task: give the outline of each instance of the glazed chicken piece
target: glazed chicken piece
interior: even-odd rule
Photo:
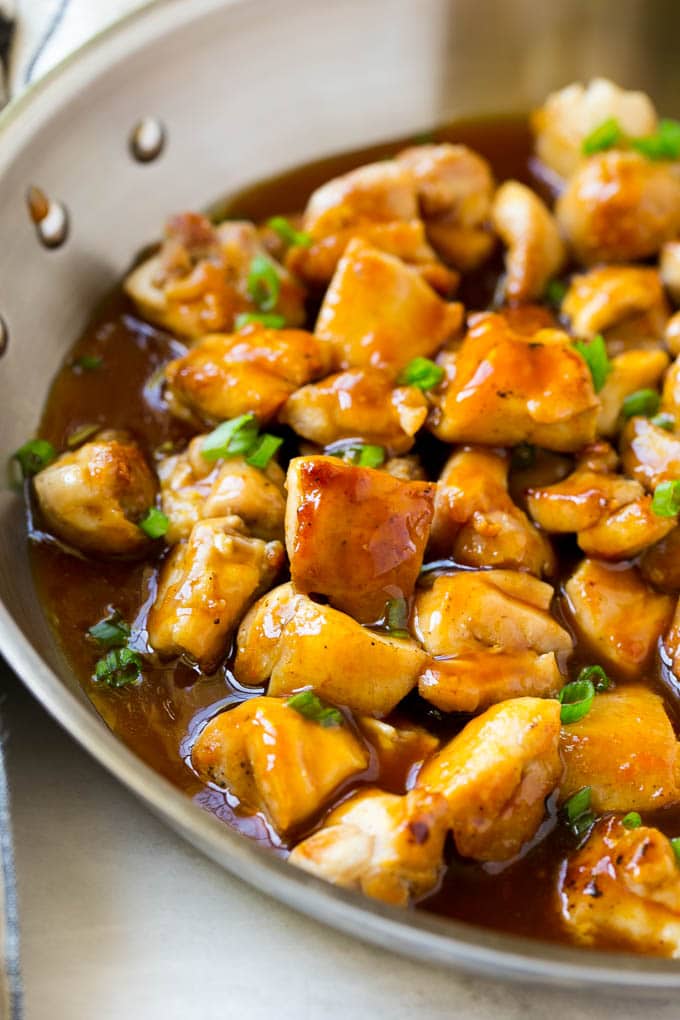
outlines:
[[[415,356],[431,356],[458,333],[462,323],[463,309],[461,304],[443,301],[411,266],[359,239],[354,239],[348,245],[327,290],[315,327],[315,334],[327,349],[329,359],[335,369],[376,367],[396,376]]]
[[[680,748],[661,698],[645,687],[637,684],[623,686],[597,694],[588,713],[580,721],[562,727],[560,748],[565,770],[560,789],[560,800],[566,800],[586,785],[591,789],[590,807],[597,813],[612,811],[650,811],[680,801]]]
[[[396,162],[409,170],[415,182],[421,215],[425,222],[429,241],[446,262],[465,272],[476,269],[490,254],[495,244],[489,221],[494,188],[494,179],[489,163],[482,157],[463,145],[437,144],[410,147],[398,154]]]
[[[193,339],[209,333],[232,330],[237,313],[259,311],[248,291],[248,275],[253,259],[266,254],[255,226],[247,222],[226,222],[215,228],[205,217],[195,213],[184,213],[170,219],[166,226],[165,239],[159,252],[143,262],[126,277],[124,288],[144,318],[176,334]],[[289,325],[301,325],[305,320],[304,290],[285,268],[266,255],[279,280],[279,291],[274,310],[283,316]]]
[[[656,587],[669,592],[680,592],[680,528],[674,527],[664,539],[645,551],[639,562],[641,573],[645,580]]]
[[[137,524],[156,503],[157,482],[138,445],[124,433],[104,430],[94,440],[60,456],[40,472],[34,479],[35,494],[47,529],[68,544],[84,552],[116,557],[141,556],[149,550],[149,538]]]
[[[521,303],[541,298],[550,279],[558,273],[565,262],[566,252],[556,222],[546,205],[531,189],[516,181],[506,181],[496,192],[491,213],[492,225],[507,249],[505,259],[506,274],[505,295],[507,300]]]
[[[236,515],[243,521],[251,534],[264,540],[283,539],[285,506],[284,472],[273,458],[263,470],[248,464],[242,456],[212,462],[205,459],[201,452],[205,436],[194,437],[185,452],[162,459],[158,466],[161,489],[161,506],[170,523],[165,538],[169,545],[188,537],[194,525],[201,519]]]
[[[635,677],[645,667],[653,653],[658,639],[667,630],[673,611],[673,602],[669,596],[659,594],[646,585],[636,568],[613,568],[591,559],[585,559],[566,583],[565,588],[568,609],[579,636],[592,647],[596,660],[628,677]]]
[[[438,481],[433,522],[429,548],[433,558],[452,557],[457,563],[478,567],[502,567],[525,570],[538,576],[552,573],[555,566],[554,554],[548,540],[531,523],[524,512],[515,505],[508,492],[509,457],[503,453],[478,447],[465,447],[449,458]]]
[[[343,439],[358,438],[367,443],[383,446],[393,453],[405,453],[413,444],[415,435],[426,419],[429,405],[422,391],[415,386],[400,386],[395,388],[389,377],[377,369],[366,368],[350,370],[330,376],[319,382],[310,384],[297,390],[289,397],[278,418],[290,426],[301,436],[321,446],[326,446]]]
[[[536,152],[543,164],[559,176],[569,178],[583,161],[582,143],[593,131],[612,118],[617,121],[623,134],[630,137],[640,137],[653,134],[657,127],[657,115],[651,100],[644,92],[623,90],[607,79],[595,78],[585,87],[579,83],[574,83],[548,96],[543,106],[532,114],[531,124],[536,140]]]
[[[586,946],[604,940],[634,951],[676,958],[680,956],[680,869],[670,840],[657,829],[644,826],[628,830],[617,817],[608,817],[598,822],[584,846],[572,855],[560,880],[559,893],[563,920],[572,937]]]
[[[193,421],[212,423],[234,418],[245,413],[254,412],[262,424],[275,416],[295,389],[324,374],[328,371],[327,349],[311,334],[301,330],[277,330],[250,326],[236,334],[217,334],[203,338],[186,355],[169,363],[165,370],[170,412]]]
[[[230,637],[251,603],[264,590],[270,587],[283,565],[284,555],[281,543],[247,537],[242,522],[236,517],[202,520],[194,526],[188,539],[177,544],[161,569],[156,598],[148,617],[149,644],[162,656],[184,655],[197,662],[203,672],[210,673],[227,652]]]
[[[561,229],[576,259],[587,266],[602,262],[629,262],[656,255],[665,243],[675,238],[680,228],[680,181],[667,164],[651,161],[636,152],[607,151],[589,157],[571,178],[556,204],[556,216]]]
[[[598,395],[601,404],[597,425],[598,434],[608,437],[615,436],[620,424],[620,417],[626,397],[642,389],[656,389],[669,363],[668,355],[660,349],[653,350],[630,350],[620,354],[610,360],[610,371],[603,386]]]
[[[676,306],[680,304],[680,241],[672,240],[664,244],[661,250],[659,260],[659,271],[662,282],[673,302]]]
[[[300,592],[324,595],[337,608],[353,616],[361,623],[372,624],[383,618],[389,600],[411,597],[420,570],[433,516],[435,486],[421,481],[404,482],[383,471],[349,465],[334,457],[296,457],[290,463],[287,476],[286,543],[293,583]]]
[[[680,420],[680,360],[676,359],[670,367],[664,379],[662,394],[661,407],[662,411],[672,415],[676,420]]]
[[[440,745],[440,740],[426,730],[410,724],[406,726],[393,726],[381,720],[370,716],[358,718],[357,722],[359,729],[376,753],[379,771],[378,780],[382,788],[390,788],[391,792],[400,793],[411,785],[410,779],[423,763]]]
[[[359,890],[372,898],[394,905],[405,906],[425,895],[436,887],[443,869],[443,849],[447,828],[447,804],[439,794],[417,789],[400,796],[369,788],[355,795],[331,812],[320,829],[295,847],[288,859],[290,863],[342,887]]]
[[[674,675],[680,681],[680,600],[676,605],[671,626],[664,638],[664,657],[665,661],[669,662]]]
[[[358,714],[382,716],[387,714],[412,690],[427,662],[427,655],[414,641],[398,638],[363,627],[347,615],[298,593],[288,584],[279,587],[259,600],[244,619],[238,633],[234,670],[237,680],[245,686],[260,686],[269,682],[268,694],[281,697],[309,686],[322,698],[347,707]]]
[[[660,274],[656,269],[642,266],[601,266],[573,276],[561,307],[561,312],[569,317],[573,334],[590,340],[600,332],[613,341],[634,325],[641,339],[656,342],[662,338],[669,314],[669,309],[662,287]]]
[[[527,506],[532,517],[545,531],[561,533],[577,532],[577,540],[580,547],[587,555],[614,560],[631,558],[663,538],[676,526],[675,519],[656,515],[652,509],[652,497],[647,494],[640,483],[590,464],[587,456],[565,480],[551,486],[530,489],[527,494]]]
[[[680,436],[669,432],[644,417],[632,417],[624,428],[621,438],[621,452],[623,468],[626,474],[634,478],[651,491],[662,481],[680,479]]]
[[[424,647],[434,658],[419,680],[419,694],[444,711],[473,712],[506,699],[529,694],[538,697],[554,696],[563,684],[556,657],[557,653],[569,653],[573,647],[571,637],[549,613],[553,592],[551,586],[527,574],[504,570],[474,571],[438,576],[431,588],[418,591],[415,603],[414,630]]]
[[[541,329],[532,336],[515,331],[502,315],[482,313],[471,318],[470,328],[448,371],[448,379],[433,397],[435,407],[430,417],[430,426],[437,437],[445,442],[478,443],[494,446],[511,446],[526,442],[561,452],[575,451],[594,439],[599,406],[587,364],[574,349],[568,336],[559,330]]]
[[[535,834],[545,815],[545,800],[558,784],[562,770],[558,749],[560,725],[560,706],[556,700],[522,697],[495,705],[467,724],[459,734],[426,762],[418,776],[417,788],[443,794],[448,805],[449,822],[458,851],[462,856],[484,861],[503,861],[514,857]]]
[[[203,781],[214,783],[239,799],[239,808],[245,812],[261,812],[271,823],[278,834],[284,835],[317,813],[337,789],[351,777],[363,772],[370,762],[367,748],[345,720],[333,725],[323,725],[302,715],[281,698],[256,697],[214,717],[196,740],[192,753],[192,764]]]

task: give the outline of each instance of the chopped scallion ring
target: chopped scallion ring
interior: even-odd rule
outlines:
[[[113,688],[118,688],[136,683],[140,680],[143,663],[141,656],[136,652],[126,647],[113,649],[97,662],[93,676],[94,682],[101,682]]]
[[[275,313],[258,313],[249,312],[245,313],[239,313],[235,318],[235,329],[240,330],[249,325],[254,324],[258,324],[270,329],[283,329],[286,324],[285,316]]]
[[[584,155],[591,155],[611,148],[620,143],[624,137],[620,124],[615,118],[611,117],[604,121],[585,137],[582,143],[582,151]]]
[[[680,480],[667,480],[658,484],[654,490],[651,507],[653,512],[658,516],[663,517],[672,517],[677,515],[680,511]]]
[[[163,537],[167,532],[169,525],[169,519],[164,513],[155,507],[150,507],[142,520],[138,523],[138,527],[150,538],[155,540]]]
[[[578,674],[577,682],[591,681],[597,693],[607,690],[610,686],[611,682],[604,669],[599,665],[591,665],[583,668]]]
[[[584,835],[592,826],[596,819],[591,809],[591,787],[584,787],[565,802],[563,810],[566,821],[573,834],[578,837]]]
[[[643,822],[639,813],[635,811],[631,811],[622,818],[622,823],[625,828],[630,829],[634,829],[640,827]]]
[[[74,449],[81,445],[96,434],[103,427],[99,424],[86,424],[76,429],[67,437],[66,444],[69,449]]]
[[[586,362],[590,370],[595,391],[600,392],[612,367],[607,352],[604,338],[598,334],[591,342],[575,341],[574,347]]]
[[[680,837],[674,837],[670,839],[671,845],[677,860],[680,864]]]
[[[409,638],[408,624],[410,612],[408,601],[404,598],[389,599],[386,605],[385,627],[392,636],[403,638]]]
[[[650,419],[651,424],[670,432],[674,431],[675,427],[675,419],[672,414],[665,412],[661,412]]]
[[[325,703],[311,690],[303,690],[287,699],[286,705],[307,719],[317,723],[325,728],[343,725],[344,717],[339,710]]]
[[[631,140],[631,147],[650,160],[677,160],[680,156],[680,122],[670,119],[662,119],[659,123],[656,133],[652,135]]]
[[[35,439],[29,441],[20,447],[11,457],[19,463],[24,478],[30,478],[42,470],[56,458],[57,454],[53,445],[48,441],[41,439]]]
[[[103,359],[101,356],[87,355],[83,355],[72,363],[72,368],[88,372],[98,370],[103,364]]]
[[[311,235],[305,231],[296,230],[290,222],[285,217],[279,216],[271,217],[267,222],[267,226],[275,231],[283,242],[291,246],[310,247],[313,241]]]
[[[102,620],[88,629],[88,633],[97,643],[106,648],[110,648],[121,647],[126,645],[130,636],[130,627],[116,612],[110,617]]]
[[[640,416],[651,417],[656,414],[659,408],[660,401],[660,397],[657,391],[652,389],[647,388],[635,392],[629,395],[624,399],[622,409],[623,416],[627,419],[634,416]]]
[[[248,453],[253,447],[259,432],[258,424],[254,414],[250,412],[222,423],[204,438],[201,448],[201,453],[205,460],[213,462],[223,458],[234,457]]]
[[[398,377],[398,384],[415,386],[424,391],[436,387],[442,380],[445,374],[444,369],[431,360],[425,357],[418,356],[411,360]]]
[[[566,685],[561,690],[559,696],[561,707],[560,717],[562,724],[566,725],[577,722],[589,712],[595,695],[595,688],[593,682],[589,679],[579,679]]]
[[[568,290],[568,283],[557,278],[550,280],[544,292],[544,300],[554,308],[559,310]]]
[[[282,438],[266,433],[259,437],[251,452],[247,454],[246,459],[247,463],[254,467],[264,470],[283,442]]]
[[[271,260],[264,255],[258,253],[251,261],[247,277],[247,287],[249,295],[260,312],[270,312],[274,310],[278,302],[281,283],[277,272]]]

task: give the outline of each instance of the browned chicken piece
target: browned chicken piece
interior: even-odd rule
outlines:
[[[527,506],[532,517],[545,531],[562,533],[577,532],[577,542],[586,555],[613,560],[631,558],[666,536],[676,525],[674,518],[661,517],[652,511],[652,500],[639,482],[598,468],[598,464],[590,465],[587,458],[569,477],[551,486],[531,489],[527,492]]]
[[[680,360],[676,359],[670,367],[664,379],[662,394],[661,410],[674,416],[675,420],[680,420]]]
[[[527,694],[543,697],[555,695],[563,683],[556,657],[557,653],[568,654],[572,648],[572,638],[549,613],[553,587],[527,574],[505,570],[472,571],[439,576],[431,588],[418,591],[415,603],[414,630],[423,646],[434,658],[419,680],[419,694],[444,711],[475,711],[505,699]]]
[[[414,386],[394,387],[391,378],[376,368],[351,369],[297,389],[288,399],[279,416],[280,420],[289,425],[301,436],[321,446],[326,446],[343,439],[356,438],[386,447],[392,453],[407,452],[413,444],[415,435],[426,419],[429,405],[422,391]]]
[[[646,551],[641,558],[639,564],[642,575],[650,584],[665,591],[676,592],[680,591],[680,528],[676,526],[664,539]]]
[[[452,455],[447,462],[438,481],[435,502],[435,511],[429,547],[432,557],[452,557],[457,563],[478,567],[502,567],[525,570],[538,576],[553,573],[555,566],[555,558],[549,540],[536,529],[524,513],[512,500],[508,492],[509,457],[502,452],[476,447],[465,447]]]
[[[560,798],[564,801],[586,785],[591,789],[590,803],[594,812],[621,811],[652,811],[680,800],[680,748],[661,698],[646,687],[637,684],[621,686],[597,695],[588,713],[580,721],[562,727],[560,750],[565,769],[560,789]]]
[[[649,490],[653,490],[661,481],[680,479],[680,436],[670,432],[643,417],[632,417],[624,428],[621,438],[621,452],[623,468],[626,474],[636,479]]]
[[[670,840],[657,829],[645,826],[628,830],[617,817],[607,817],[598,822],[584,846],[569,858],[559,883],[559,895],[563,920],[572,938],[585,945],[605,941],[634,951],[675,958],[680,957],[680,870]]]
[[[400,796],[369,788],[356,794],[331,812],[320,829],[296,846],[288,858],[290,863],[342,887],[359,890],[366,895],[386,903],[403,906],[417,900],[435,888],[443,871],[443,850],[447,827],[447,804],[441,795],[417,789]]]
[[[667,164],[650,161],[636,152],[607,151],[589,157],[570,179],[556,206],[557,220],[576,259],[587,266],[600,262],[630,262],[657,254],[666,242],[675,238],[680,228],[680,181]]]
[[[412,690],[427,662],[427,655],[414,641],[398,638],[363,627],[347,615],[296,593],[291,585],[283,585],[261,599],[245,618],[239,630],[234,671],[239,682],[247,686],[261,686],[269,680],[269,695],[282,696],[309,687],[325,699],[347,707],[359,714],[386,715]]]
[[[248,291],[248,274],[253,258],[266,254],[255,226],[248,222],[226,222],[215,228],[205,217],[195,213],[184,213],[170,219],[166,226],[165,239],[159,252],[140,264],[125,280],[125,290],[145,318],[181,336],[197,338],[208,333],[231,330],[237,313],[258,310]],[[279,280],[279,292],[275,310],[284,317],[289,325],[301,325],[305,320],[304,290],[285,268],[268,256]]]
[[[646,666],[655,649],[658,639],[667,630],[673,611],[673,601],[669,596],[656,593],[643,580],[636,568],[610,567],[593,559],[584,559],[565,585],[568,610],[581,639],[590,645],[597,660],[627,676],[634,677]]]
[[[411,724],[404,726],[393,726],[381,720],[370,716],[358,718],[357,723],[361,732],[376,753],[379,771],[378,780],[383,788],[388,788],[393,792],[401,793],[410,783],[410,779],[423,763],[440,745],[440,740],[426,730]]]
[[[293,583],[300,592],[325,595],[333,605],[366,624],[375,623],[384,617],[388,600],[411,597],[420,570],[433,516],[435,485],[418,481],[404,482],[382,471],[348,465],[336,457],[297,457],[290,462],[287,476],[286,543]]]
[[[667,347],[674,358],[680,355],[680,312],[675,312],[667,322],[664,335],[664,339]]]
[[[664,639],[663,643],[665,652],[664,659],[669,662],[672,670],[676,678],[680,679],[680,600],[676,605],[675,610],[670,628]]]
[[[514,331],[504,317],[496,314],[483,313],[473,317],[470,328],[448,371],[448,378],[434,398],[435,407],[430,417],[431,430],[444,442],[479,443],[494,446],[511,446],[526,442],[562,452],[576,451],[594,439],[599,403],[593,389],[591,374],[585,361],[574,349],[568,336],[560,330],[541,329],[532,336]]]
[[[253,600],[272,584],[284,563],[284,551],[279,541],[266,543],[260,539],[247,537],[240,519],[236,517],[202,520],[194,526],[188,539],[177,544],[161,569],[156,598],[148,617],[149,644],[162,656],[185,655],[197,662],[203,672],[210,673],[227,652],[230,637]]]
[[[426,762],[418,776],[417,787],[443,794],[448,804],[449,821],[458,851],[462,856],[484,861],[503,861],[514,857],[535,834],[545,815],[545,798],[557,787],[562,771],[558,748],[560,728],[560,707],[557,700],[521,697],[495,705],[467,724],[459,734]]]
[[[639,329],[644,321],[644,328],[639,330],[654,340],[662,337],[669,314],[669,309],[663,290],[659,272],[651,267],[622,265],[597,267],[572,277],[569,288],[561,306],[562,313],[569,317],[573,333],[577,336],[589,339],[602,332],[607,340],[609,330],[616,336],[616,328],[635,319]]]
[[[673,302],[676,306],[680,304],[680,241],[672,240],[664,244],[661,250],[659,261],[659,269],[662,282]]]
[[[612,118],[619,124],[624,136],[637,137],[653,134],[657,127],[657,114],[650,99],[644,92],[623,90],[607,79],[597,78],[591,80],[585,88],[581,83],[573,83],[548,96],[543,106],[532,114],[531,124],[536,140],[536,153],[545,166],[562,178],[569,178],[583,160],[582,143],[593,131]]]
[[[324,725],[306,718],[280,698],[256,697],[214,717],[200,734],[193,747],[192,764],[201,778],[222,788],[238,799],[240,811],[250,813],[261,812],[281,836],[316,814],[341,785],[367,768],[369,761],[369,751],[346,720],[333,725]]]
[[[555,220],[545,203],[528,187],[516,181],[505,181],[496,192],[491,212],[492,224],[507,249],[505,258],[506,278],[504,290],[507,300],[521,303],[541,298],[550,279],[560,271],[566,259],[566,251]]]
[[[149,550],[149,538],[138,525],[149,509],[155,505],[157,489],[156,479],[137,444],[123,432],[103,431],[93,440],[70,452],[62,454],[34,477],[34,487],[41,513],[47,529],[65,542],[84,552],[116,557],[129,557],[142,555]]]
[[[261,422],[266,422],[276,415],[294,390],[328,372],[328,351],[312,334],[301,330],[276,330],[251,326],[237,334],[217,334],[203,338],[184,356],[166,365],[165,374],[170,398],[170,410],[179,416],[210,423],[234,418],[253,411]]]
[[[201,519],[235,515],[242,519],[251,534],[264,540],[284,539],[285,494],[284,489],[285,474],[273,458],[263,470],[250,466],[242,456],[210,462],[204,458],[201,452],[205,436],[196,436],[184,452],[163,459],[157,464],[161,487],[161,506],[169,521],[165,538],[169,545],[189,536],[194,525]]]
[[[527,509],[527,493],[530,489],[549,486],[565,478],[573,469],[573,460],[570,456],[534,447],[521,447],[511,454],[511,467],[509,479],[509,490],[511,497],[516,504],[525,510]]]
[[[382,466],[384,470],[394,477],[403,481],[427,480],[427,474],[417,454],[412,455],[389,457]]]
[[[463,309],[461,304],[442,300],[411,266],[359,239],[354,239],[348,245],[328,288],[316,323],[315,334],[328,350],[328,357],[336,369],[376,367],[395,375],[417,356],[431,356],[458,333],[462,325]]]
[[[598,395],[601,405],[597,425],[598,434],[610,437],[614,436],[618,430],[622,408],[626,397],[642,389],[656,389],[669,363],[668,355],[660,349],[652,350],[635,349],[623,352],[610,360],[611,369],[601,390]]]
[[[421,214],[425,222],[429,241],[446,262],[468,272],[480,265],[490,254],[494,246],[494,240],[489,221],[494,188],[494,179],[489,163],[482,157],[463,145],[435,144],[415,146],[402,151],[397,157],[397,162],[410,171],[415,181]]]

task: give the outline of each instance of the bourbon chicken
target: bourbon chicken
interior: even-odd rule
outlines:
[[[525,124],[457,125],[424,142],[377,148],[362,166],[343,157],[322,180],[322,163],[232,202],[222,223],[188,211],[169,218],[161,245],[136,264],[116,297],[69,355],[52,388],[39,433],[14,453],[13,470],[25,480],[33,566],[49,619],[91,702],[130,747],[222,821],[317,878],[392,906],[421,907],[468,922],[576,944],[680,957],[680,123],[660,116],[648,96],[599,78],[554,92]],[[246,206],[270,216],[247,221]]]

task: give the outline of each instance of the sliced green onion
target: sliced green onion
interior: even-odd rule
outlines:
[[[86,424],[73,431],[67,438],[66,444],[69,449],[73,449],[81,445],[87,440],[97,433],[103,427],[99,424]]]
[[[589,679],[582,680],[580,679],[565,685],[558,696],[561,706],[560,716],[562,724],[566,725],[576,722],[585,716],[590,711],[595,694],[595,688],[593,682]]]
[[[582,145],[582,152],[586,155],[591,155],[611,148],[622,141],[624,136],[622,130],[618,121],[613,117],[605,120],[584,138]]]
[[[143,664],[141,657],[138,653],[128,648],[117,648],[110,651],[96,663],[93,678],[95,682],[102,682],[111,687],[117,688],[136,683],[141,679],[141,672]]]
[[[261,312],[272,312],[278,303],[280,291],[280,279],[271,260],[264,255],[258,253],[251,261],[247,277],[247,290],[254,303]]]
[[[413,145],[422,145],[431,144],[435,142],[435,135],[433,131],[425,131],[416,135],[413,139]]]
[[[544,300],[553,307],[557,309],[560,308],[568,290],[568,284],[564,281],[556,278],[549,281],[544,292]]]
[[[235,319],[235,329],[240,330],[249,325],[254,324],[258,324],[270,329],[283,329],[286,324],[285,317],[276,313],[239,313]]]
[[[577,682],[582,682],[589,681],[593,684],[595,691],[599,693],[608,689],[611,685],[611,681],[603,668],[599,665],[591,665],[583,668],[578,674]]]
[[[596,819],[591,809],[591,787],[584,787],[565,802],[563,809],[567,823],[573,834],[578,837],[586,833],[594,823]]]
[[[158,539],[163,537],[167,532],[169,525],[169,519],[163,512],[155,507],[150,507],[143,519],[139,522],[138,526],[150,539]]]
[[[286,704],[305,718],[315,722],[325,728],[340,726],[344,721],[343,715],[338,709],[326,704],[312,690],[304,690],[287,699]]]
[[[634,829],[640,827],[643,822],[639,813],[635,811],[631,811],[622,818],[622,823],[625,828],[630,829]]]
[[[675,419],[672,414],[665,412],[661,412],[650,419],[651,424],[670,432],[674,431],[675,427]]]
[[[680,480],[667,480],[658,484],[654,490],[651,507],[653,512],[658,516],[663,517],[672,517],[680,512]]]
[[[526,443],[522,443],[515,446],[512,452],[511,463],[512,468],[518,470],[529,468],[534,465],[536,458],[536,449],[533,445]]]
[[[327,447],[325,452],[329,455],[337,457],[353,465],[366,467],[377,468],[383,464],[386,458],[386,453],[384,447],[377,445],[340,441]]]
[[[358,448],[358,457],[356,462],[358,466],[376,468],[383,464],[385,457],[385,451],[383,447],[371,444],[365,444]]]
[[[72,367],[86,372],[98,370],[103,364],[103,359],[101,356],[87,355],[83,355],[72,363]]]
[[[102,620],[88,629],[88,633],[97,643],[106,648],[110,648],[121,647],[126,645],[130,636],[130,627],[116,612],[110,617]]]
[[[651,417],[656,414],[659,408],[660,401],[660,397],[657,391],[652,389],[646,388],[635,392],[629,395],[624,399],[622,409],[623,416],[627,419],[634,416],[640,416]]]
[[[259,428],[254,414],[250,412],[222,423],[204,438],[201,448],[202,457],[212,463],[222,458],[233,457],[248,453],[252,448],[258,436]]]
[[[398,377],[398,382],[403,385],[411,385],[423,390],[428,390],[438,385],[444,377],[445,373],[443,368],[431,360],[425,357],[418,356],[411,360]]]
[[[282,438],[266,433],[264,433],[257,441],[251,452],[245,458],[248,464],[259,469],[265,469],[283,442]]]
[[[680,837],[674,837],[670,839],[671,846],[673,850],[677,860],[680,864]]]
[[[578,341],[574,342],[574,347],[586,362],[590,370],[595,391],[600,392],[611,370],[611,365],[607,352],[604,338],[599,334],[589,343]]]
[[[56,458],[57,454],[53,445],[48,441],[41,439],[35,439],[29,441],[20,447],[11,457],[19,463],[24,478],[32,477],[43,469]]]
[[[403,638],[409,638],[408,624],[409,618],[409,606],[406,598],[397,598],[388,600],[386,607],[385,626],[392,636]]]
[[[296,230],[290,222],[285,217],[279,216],[271,217],[267,222],[267,226],[276,232],[282,241],[290,246],[310,247],[313,241],[311,235],[304,231]]]
[[[670,119],[662,119],[659,123],[656,133],[652,135],[631,140],[631,146],[649,160],[677,160],[680,156],[680,122]]]

